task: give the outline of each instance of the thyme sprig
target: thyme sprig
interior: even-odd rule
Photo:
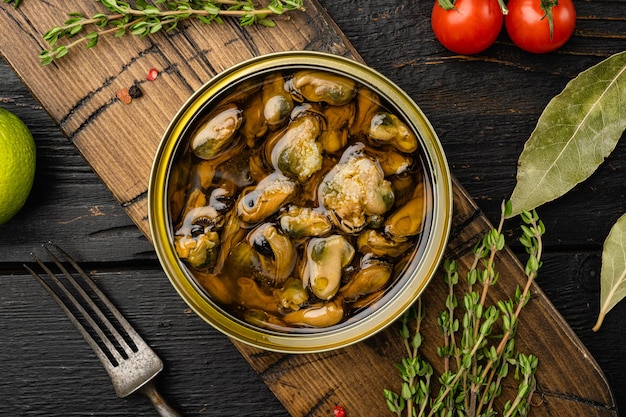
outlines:
[[[89,17],[77,12],[70,13],[63,25],[53,27],[45,33],[43,37],[50,47],[39,54],[41,64],[46,65],[66,55],[70,49],[84,43],[87,49],[96,46],[100,37],[109,34],[119,37],[129,33],[141,38],[164,30],[168,32],[176,29],[181,21],[195,19],[205,24],[223,23],[222,17],[237,17],[241,26],[249,26],[255,24],[271,27],[275,26],[275,22],[269,17],[283,14],[289,11],[304,10],[303,0],[272,0],[264,7],[257,7],[252,0],[194,0],[186,1],[154,0],[151,4],[144,0],[137,0],[134,6],[126,2],[117,0],[97,0],[108,10]],[[60,39],[72,40],[63,45],[56,45]]]
[[[399,320],[400,332],[408,354],[397,365],[402,382],[401,391],[384,390],[384,397],[391,412],[400,417],[445,416],[488,417],[498,415],[507,417],[528,415],[530,400],[535,389],[535,373],[538,363],[537,356],[516,352],[515,347],[515,336],[521,312],[530,298],[530,289],[541,265],[542,239],[545,229],[536,212],[523,212],[520,216],[522,220],[520,242],[529,254],[525,269],[526,281],[523,287],[517,286],[512,298],[488,304],[488,293],[500,278],[496,268],[497,254],[506,246],[502,230],[505,217],[510,216],[511,204],[506,202],[503,206],[501,220],[497,227],[489,231],[473,250],[474,256],[465,280],[461,281],[455,260],[444,261],[444,278],[448,291],[444,307],[439,313],[437,322],[443,337],[443,344],[437,348],[437,354],[442,360],[440,377],[434,378],[433,366],[421,357],[419,350],[423,342],[419,329],[426,312],[420,300]],[[504,380],[517,380],[517,391],[514,397],[503,404],[501,412],[495,411],[495,400],[501,396]]]
[[[14,8],[18,8],[22,0],[3,0],[4,3],[14,3]]]

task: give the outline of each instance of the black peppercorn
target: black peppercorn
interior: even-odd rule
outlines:
[[[143,94],[142,90],[136,85],[134,85],[129,88],[128,92],[131,98],[133,98],[133,99],[141,97]]]

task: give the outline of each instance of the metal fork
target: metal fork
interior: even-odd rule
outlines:
[[[163,368],[162,361],[133,328],[119,311],[84,271],[68,254],[55,244],[49,243],[43,247],[67,281],[72,285],[73,289],[67,285],[42,261],[33,254],[30,254],[50,278],[46,280],[27,265],[23,265],[37,280],[58,304],[94,351],[110,377],[116,393],[121,399],[137,391],[148,398],[162,417],[181,417],[179,413],[169,406],[155,388],[153,379]],[[51,247],[73,267],[74,273],[70,273],[66,267],[50,249]],[[103,312],[103,308],[108,309],[112,317],[117,321],[117,325]],[[122,336],[123,331],[127,337]]]

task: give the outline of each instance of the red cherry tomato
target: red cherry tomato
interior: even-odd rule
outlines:
[[[551,52],[563,46],[573,34],[576,23],[576,11],[572,0],[509,0],[507,7],[509,11],[505,18],[505,27],[510,38],[517,46],[526,51],[539,54]],[[550,23],[549,19],[550,7],[552,16],[552,35],[550,31]]]
[[[431,23],[434,34],[441,44],[452,52],[469,55],[478,53],[483,51],[493,44],[500,32],[503,24],[503,15],[498,0],[456,0],[453,8],[447,10],[439,4],[438,0],[435,1],[431,16]]]

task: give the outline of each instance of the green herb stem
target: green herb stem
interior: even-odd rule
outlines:
[[[513,323],[517,323],[519,317],[527,299],[531,287],[537,274],[537,270],[531,270],[527,277],[526,284],[513,316]],[[535,218],[531,218],[530,223],[532,226],[531,230],[535,233],[533,236],[536,240],[536,247],[530,249],[532,253],[529,255],[534,256],[538,259],[541,259],[542,251],[541,231]],[[498,357],[502,355],[506,345],[515,332],[515,326],[511,326],[511,328],[507,329],[503,335],[501,340],[496,349]],[[489,375],[489,372],[494,365],[495,361],[491,358],[485,366],[481,376],[483,380]],[[478,383],[473,383],[471,390],[472,394],[476,394],[480,387]]]
[[[268,17],[282,14],[288,11],[304,10],[303,0],[273,0],[265,7],[257,8],[251,0],[196,0],[184,1],[154,0],[152,5],[145,0],[137,0],[135,8],[127,3],[119,0],[98,0],[110,13],[98,13],[88,18],[79,13],[71,13],[63,25],[53,27],[44,34],[44,39],[50,47],[39,54],[42,65],[46,65],[67,54],[70,49],[81,43],[86,43],[87,49],[96,46],[101,35],[113,34],[121,36],[127,33],[141,37],[148,36],[163,30],[170,31],[176,29],[179,21],[195,19],[205,24],[222,23],[221,17],[238,17],[240,26],[258,24],[271,27],[276,24]],[[63,45],[56,45],[60,39],[69,39],[82,33],[82,37]],[[88,32],[88,27],[96,27]],[[159,4],[165,7],[160,9]]]
[[[505,218],[510,216],[512,208],[510,202],[502,206],[502,216],[497,227],[489,231],[474,248],[474,258],[467,273],[465,290],[457,297],[459,278],[456,261],[446,260],[443,265],[445,282],[448,286],[445,307],[440,311],[437,322],[443,336],[443,343],[436,351],[443,361],[443,370],[438,379],[440,388],[434,393],[429,393],[433,367],[420,357],[422,308],[420,300],[419,313],[404,314],[401,324],[401,333],[407,355],[398,366],[403,381],[400,395],[386,389],[384,393],[389,409],[398,416],[419,417],[450,416],[455,415],[471,417],[502,415],[507,416],[524,416],[528,413],[530,401],[535,388],[534,374],[537,367],[537,357],[516,352],[513,344],[520,314],[529,299],[531,288],[541,264],[542,238],[545,228],[535,212],[522,212],[522,234],[520,241],[530,255],[525,268],[526,281],[522,289],[517,285],[514,297],[490,304],[492,297],[488,297],[488,292],[499,280],[497,269],[497,255],[505,246],[503,231]],[[502,393],[502,386],[510,377],[518,380],[518,392],[512,401],[507,401],[500,413],[494,409],[495,401]],[[510,366],[516,369],[512,376],[509,372]],[[483,286],[481,290],[474,289],[477,283]],[[457,312],[457,307],[462,307],[462,315]],[[409,325],[412,319],[416,320],[415,326]]]

